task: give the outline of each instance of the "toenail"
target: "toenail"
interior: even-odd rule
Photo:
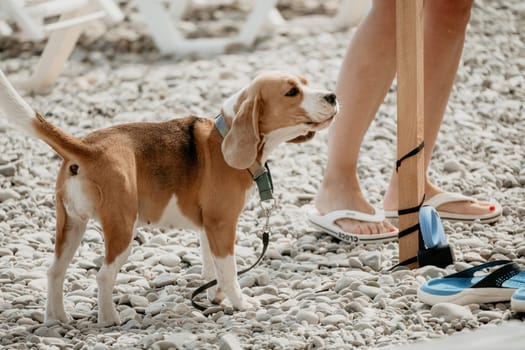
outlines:
[[[491,205],[489,208],[490,211],[495,211],[496,210],[496,206],[495,205]]]
[[[395,232],[396,230],[396,229],[392,227],[388,230],[391,232]]]

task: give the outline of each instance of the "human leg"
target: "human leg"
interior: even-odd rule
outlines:
[[[376,0],[367,16],[358,28],[351,41],[342,65],[337,84],[337,94],[341,106],[339,114],[331,126],[328,147],[328,158],[326,170],[320,189],[315,200],[316,209],[322,214],[341,209],[354,210],[373,215],[374,209],[364,197],[360,187],[357,171],[358,155],[362,140],[390,86],[395,73],[395,1]],[[345,219],[337,221],[344,231],[367,234],[385,232],[395,229],[388,221],[374,223]]]

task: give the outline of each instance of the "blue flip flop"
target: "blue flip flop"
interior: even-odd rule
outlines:
[[[419,218],[420,232],[424,242],[425,246],[429,249],[437,247],[443,247],[448,245],[448,241],[445,232],[444,227],[442,223],[439,215],[434,208],[430,206],[425,205],[420,208],[419,213]]]
[[[443,302],[449,302],[464,305],[474,303],[492,303],[502,301],[509,301],[518,288],[525,287],[525,272],[514,262],[507,260],[499,260],[490,262],[441,278],[431,279],[418,288],[418,297],[422,302],[432,305]],[[498,266],[502,266],[491,273],[475,277],[475,273],[484,269]],[[525,306],[525,292],[523,294],[523,306]]]
[[[525,287],[523,287],[517,290],[516,290],[511,299],[511,310],[515,312],[525,312]]]

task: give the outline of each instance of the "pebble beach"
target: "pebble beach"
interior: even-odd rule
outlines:
[[[504,214],[496,224],[444,222],[445,231],[456,255],[456,262],[445,269],[429,266],[414,270],[386,271],[398,261],[398,244],[358,245],[344,243],[314,229],[306,220],[306,206],[311,205],[326,165],[328,131],[323,131],[306,144],[285,144],[272,154],[269,163],[279,205],[270,218],[271,233],[269,249],[259,266],[238,278],[244,293],[260,301],[259,309],[234,312],[228,308],[202,314],[189,303],[192,291],[203,283],[198,233],[182,230],[139,228],[131,253],[118,276],[113,298],[123,324],[102,329],[96,325],[97,305],[96,274],[103,261],[103,240],[99,224],[91,222],[65,277],[65,307],[73,320],[68,324],[44,322],[47,283],[46,272],[53,258],[55,221],[54,182],[61,160],[50,147],[11,128],[5,119],[0,117],[0,349],[375,349],[420,342],[522,320],[522,315],[511,313],[510,303],[458,305],[444,303],[431,307],[417,300],[417,287],[429,279],[445,275],[492,260],[509,259],[525,265],[525,21],[525,3],[519,0],[476,0],[460,66],[433,157],[429,176],[444,190],[500,202]],[[93,25],[80,40],[58,81],[46,95],[22,93],[31,106],[57,125],[78,137],[115,124],[140,121],[163,121],[192,114],[212,118],[220,112],[222,102],[253,79],[260,71],[279,70],[303,74],[313,86],[334,89],[342,59],[354,29],[330,30],[316,24],[322,16],[332,16],[339,1],[279,1],[281,13],[291,24],[265,32],[252,49],[238,49],[212,58],[160,56],[145,28],[130,19],[112,26]],[[396,138],[396,87],[394,82],[364,140],[359,166],[361,184],[372,204],[379,208],[395,162]],[[236,251],[239,270],[252,264],[261,252],[260,230],[265,219],[256,194],[250,198],[239,220]],[[0,68],[13,82],[29,76],[45,44],[0,37]],[[229,1],[217,9],[216,18],[209,18],[204,4],[190,10],[184,29],[191,36],[232,32],[237,14],[246,12],[246,1]],[[293,25],[295,17],[313,15],[309,25]],[[130,4],[121,2],[128,18],[136,15]]]

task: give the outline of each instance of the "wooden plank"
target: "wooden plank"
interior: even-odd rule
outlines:
[[[396,44],[397,66],[397,160],[415,148],[424,140],[424,110],[423,95],[424,91],[423,72],[423,0],[396,0]],[[422,151],[413,156],[404,160],[398,170],[399,178],[399,209],[415,208],[422,200],[424,195],[424,152]],[[416,231],[399,239],[399,260],[403,261],[417,255],[418,249],[418,232]],[[401,231],[418,223],[418,213],[403,215],[399,216],[399,230]],[[410,264],[411,268],[417,267],[417,264]]]

